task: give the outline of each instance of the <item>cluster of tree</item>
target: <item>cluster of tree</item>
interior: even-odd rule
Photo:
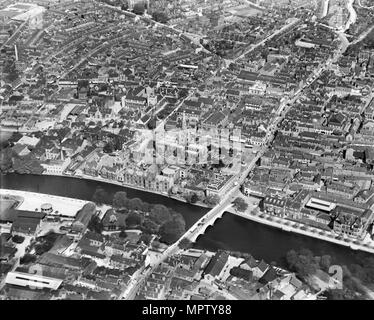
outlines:
[[[51,231],[45,235],[41,237],[36,238],[37,243],[36,243],[34,247],[36,256],[37,255],[41,255],[46,252],[47,252],[52,248],[56,241],[60,236],[60,235]]]
[[[134,13],[138,15],[143,15],[146,9],[146,4],[143,2],[137,2],[135,5],[134,3],[133,12]]]
[[[189,239],[185,238],[183,238],[179,243],[179,248],[182,249],[187,249],[191,248],[193,244]]]
[[[225,167],[225,164],[222,159],[221,160],[220,158],[218,163],[213,163],[211,166],[211,167],[219,169]]]
[[[103,150],[106,153],[111,153],[114,151],[121,150],[122,148],[122,142],[120,138],[121,137],[116,136],[115,137],[104,145]],[[114,126],[113,127],[114,129]]]
[[[240,198],[236,198],[233,202],[235,208],[239,211],[243,212],[248,208],[248,204],[246,203],[244,199]]]
[[[88,224],[87,228],[91,231],[101,234],[103,230],[103,225],[101,220],[98,215],[93,215],[95,216],[92,216]]]
[[[21,174],[42,174],[44,168],[40,165],[39,161],[30,154],[26,156],[20,157],[13,151],[9,145],[7,148],[0,150],[0,171],[4,173],[14,171]]]
[[[147,125],[148,129],[152,130],[156,128],[157,121],[156,117],[152,117],[148,122]]]
[[[119,234],[119,237],[123,239],[127,238],[127,234],[125,230],[126,229],[122,229]]]
[[[121,10],[126,11],[129,9],[129,5],[127,0],[123,0],[121,7]]]
[[[126,221],[126,225],[129,227],[137,227],[141,226],[142,222],[142,215],[141,215],[138,213],[132,212],[127,216]]]
[[[92,198],[92,201],[100,206],[101,205],[110,203],[110,198],[108,193],[101,187],[97,187],[94,194]]]
[[[15,235],[12,237],[12,241],[15,243],[19,244],[23,243],[23,242],[25,239],[25,237],[19,235]]]
[[[9,172],[13,167],[13,152],[11,148],[6,148],[0,151],[0,171],[3,173]]]
[[[144,243],[147,245],[149,245],[150,244],[153,237],[151,234],[147,233],[142,233],[142,234],[139,240],[139,243],[143,242]]]
[[[191,194],[186,194],[184,197],[188,203],[194,204],[195,203],[199,200],[199,196],[198,198],[197,194],[193,193]]]
[[[13,170],[18,173],[23,174],[34,174],[39,175],[43,173],[44,169],[40,164],[38,160],[34,158],[30,155],[29,155],[22,157],[15,157],[13,160]]]
[[[214,206],[220,202],[220,199],[218,195],[210,195],[208,196],[204,199],[204,201],[205,203],[210,206]]]
[[[342,289],[330,289],[325,294],[328,299],[337,300],[351,300],[365,297],[366,293],[365,285],[372,284],[374,280],[374,258],[370,257],[365,257],[359,260],[361,260],[360,264],[352,264],[349,268],[342,264],[343,278],[343,284]],[[315,274],[318,269],[322,270],[329,274],[330,265],[333,265],[333,260],[330,255],[314,256],[313,252],[307,249],[303,249],[296,251],[291,249],[286,256],[286,262],[288,270],[295,272],[301,279],[306,279],[311,275]]]
[[[204,43],[205,42],[202,43],[206,50],[207,49],[209,51],[214,53],[222,57],[224,57],[226,54],[228,50],[232,50],[234,48],[235,44],[235,42],[230,40],[212,40],[212,41]]]
[[[349,270],[347,266],[343,265],[342,267],[343,273],[343,287],[340,289],[329,289],[326,293],[325,291],[325,296],[330,300],[361,300],[366,298],[366,289],[363,285],[362,281],[353,275],[351,271]]]
[[[183,216],[177,213],[163,205],[159,204],[152,205],[138,198],[129,199],[126,192],[120,191],[114,194],[112,203],[114,208],[120,211],[128,211],[129,213],[126,219],[126,225],[130,227],[139,227],[145,234],[157,234],[161,236],[161,241],[168,243],[175,242],[185,231],[185,222]]]
[[[163,224],[160,229],[159,234],[161,238],[159,239],[163,242],[168,243],[166,244],[171,244],[178,240],[185,232],[185,222],[183,216],[179,214],[174,214],[171,219]]]
[[[0,265],[0,275],[2,275],[6,274],[12,270],[13,266],[13,264],[12,263],[8,263],[2,262]],[[5,288],[4,290],[6,290]]]
[[[362,258],[361,258],[359,263],[353,264],[349,266],[349,272],[350,270],[352,276],[359,279],[364,285],[373,284],[374,282],[374,257],[364,257]]]
[[[169,19],[166,13],[162,11],[154,11],[152,14],[152,18],[157,22],[159,22],[165,24],[167,23]]]
[[[37,257],[34,255],[27,253],[22,257],[20,259],[20,264],[25,264],[34,263],[36,261]]]
[[[149,218],[147,217],[146,217],[143,222],[142,227],[143,231],[153,234],[157,234],[159,230],[160,227],[161,226]]]
[[[320,270],[320,263],[319,265],[321,259],[318,259],[318,257],[315,257],[311,251],[307,249],[302,249],[298,251],[293,250],[287,251],[286,259],[287,265],[289,270],[295,272],[299,276],[304,279],[311,275],[314,275],[319,268]],[[325,258],[323,259],[325,264],[331,263],[331,256],[324,256]],[[327,268],[330,266],[328,264]]]

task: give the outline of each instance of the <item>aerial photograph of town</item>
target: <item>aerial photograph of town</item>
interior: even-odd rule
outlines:
[[[178,313],[171,300],[191,301],[187,313],[194,314],[212,309],[209,314],[230,314],[232,300],[374,300],[374,0],[0,0],[0,300],[136,300],[144,306],[143,315],[162,314],[169,318]],[[170,304],[162,310],[151,303],[156,299]],[[193,304],[202,300],[207,310],[192,308]],[[220,300],[220,305],[208,304]]]

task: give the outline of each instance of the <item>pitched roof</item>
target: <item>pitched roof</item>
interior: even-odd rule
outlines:
[[[273,267],[270,267],[265,273],[259,280],[260,283],[265,285],[266,284],[272,281],[273,281],[278,278],[278,275],[276,271]]]
[[[302,286],[302,282],[293,274],[290,279],[289,283],[294,286],[294,287],[298,289],[299,288]]]
[[[262,271],[263,272],[265,272],[269,266],[264,260],[261,260],[257,265],[256,267]]]
[[[284,296],[286,295],[282,292],[278,290],[277,290],[273,293],[272,298],[272,300],[279,300]]]
[[[257,266],[258,264],[258,262],[253,258],[255,257],[251,256],[248,258],[243,262],[242,263],[241,265],[247,264],[250,268],[253,268]]]
[[[218,276],[221,272],[227,261],[229,256],[228,253],[224,252],[217,252],[213,258],[211,260],[205,269],[205,274],[209,274],[213,276]]]
[[[252,271],[250,270],[243,269],[239,267],[235,267],[230,270],[230,274],[235,277],[243,279],[247,281],[251,280],[253,275]]]

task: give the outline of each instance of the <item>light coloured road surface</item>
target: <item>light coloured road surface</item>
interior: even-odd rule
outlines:
[[[24,22],[18,27],[18,28],[11,36],[11,37],[6,40],[3,44],[3,45],[0,46],[0,49],[4,48],[6,45],[19,35],[19,34],[24,28],[28,22],[28,20]]]

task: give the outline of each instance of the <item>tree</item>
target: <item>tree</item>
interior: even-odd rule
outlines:
[[[345,297],[344,292],[343,290],[335,289],[331,289],[327,291],[326,292],[325,294],[328,300],[346,300]]]
[[[168,17],[166,13],[161,11],[156,11],[152,13],[152,18],[157,22],[159,22],[165,24],[168,22]]]
[[[26,253],[20,260],[20,264],[26,264],[33,263],[35,262],[37,257],[34,255]]]
[[[194,192],[193,194],[189,194],[185,197],[188,203],[192,203],[192,204],[196,203],[199,199],[197,195]]]
[[[91,231],[101,234],[103,230],[103,225],[100,219],[97,215],[93,215],[95,216],[92,216],[90,222],[88,224],[87,228]]]
[[[138,198],[134,198],[129,200],[128,206],[130,210],[137,210],[142,211],[144,207],[144,204],[142,200]]]
[[[121,6],[121,10],[126,11],[129,9],[128,1],[126,0],[124,0]]]
[[[144,233],[143,233],[140,238],[139,241],[139,243],[143,243],[142,242],[146,244],[147,245],[149,245],[153,237],[152,234]]]
[[[217,195],[210,195],[206,197],[205,202],[207,204],[211,206],[214,206],[220,202],[220,197]]]
[[[290,270],[295,272],[302,278],[315,274],[315,273],[319,267],[313,254],[310,250],[306,249],[302,249],[298,252],[294,251],[296,250],[291,250],[287,253],[286,257],[286,261]]]
[[[13,158],[13,170],[21,174],[42,174],[44,170],[44,169],[40,164],[39,160],[37,160],[31,153],[28,155],[23,157],[19,157],[15,155]]]
[[[171,244],[178,240],[184,233],[185,231],[185,225],[179,216],[175,215],[172,219],[162,225],[160,229],[159,233],[161,237],[160,241],[167,243],[167,244]]]
[[[286,261],[288,265],[288,266],[291,270],[294,269],[295,265],[296,265],[298,260],[298,256],[296,251],[292,249],[293,250],[288,251],[286,255]]]
[[[130,213],[126,219],[126,225],[134,227],[134,226],[138,226],[140,225],[142,220],[140,215],[136,213]]]
[[[193,193],[191,197],[191,203],[196,203],[199,199],[199,198],[196,193]]]
[[[97,187],[94,194],[91,200],[99,205],[101,205],[108,202],[109,197],[107,193],[103,188],[99,187]]]
[[[138,15],[143,15],[145,11],[145,4],[143,2],[139,2],[135,4],[133,8],[133,12]]]
[[[159,229],[159,225],[157,224],[153,221],[147,218],[143,221],[143,230],[149,233],[153,234],[157,233]]]
[[[19,244],[23,243],[23,242],[25,239],[25,237],[17,235],[15,235],[12,237],[12,241],[15,243]]]
[[[149,218],[159,225],[164,223],[171,219],[171,215],[169,209],[165,206],[160,204],[155,204],[151,210]]]
[[[127,236],[127,234],[125,230],[124,229],[120,231],[119,236],[120,238],[125,239]]]
[[[240,198],[236,198],[233,202],[234,205],[237,210],[243,212],[248,208],[248,204],[246,203],[244,199]]]
[[[329,268],[331,264],[331,260],[332,260],[330,255],[324,255],[321,257],[320,264],[321,269],[327,272],[328,272]]]
[[[153,117],[148,121],[147,125],[148,129],[152,130],[156,128],[157,121],[155,117]]]
[[[127,197],[127,193],[123,191],[119,191],[115,193],[113,199],[113,206],[116,208],[120,209],[127,208],[129,201],[129,200]]]
[[[187,249],[191,248],[193,244],[189,239],[185,238],[183,238],[179,243],[179,248],[182,249]]]
[[[5,173],[11,169],[13,165],[13,159],[12,161],[13,153],[13,152],[11,148],[7,148],[5,149],[0,151],[0,171]]]
[[[107,142],[103,148],[103,150],[104,152],[109,154],[113,152],[114,148],[113,143],[111,142],[108,143]]]

